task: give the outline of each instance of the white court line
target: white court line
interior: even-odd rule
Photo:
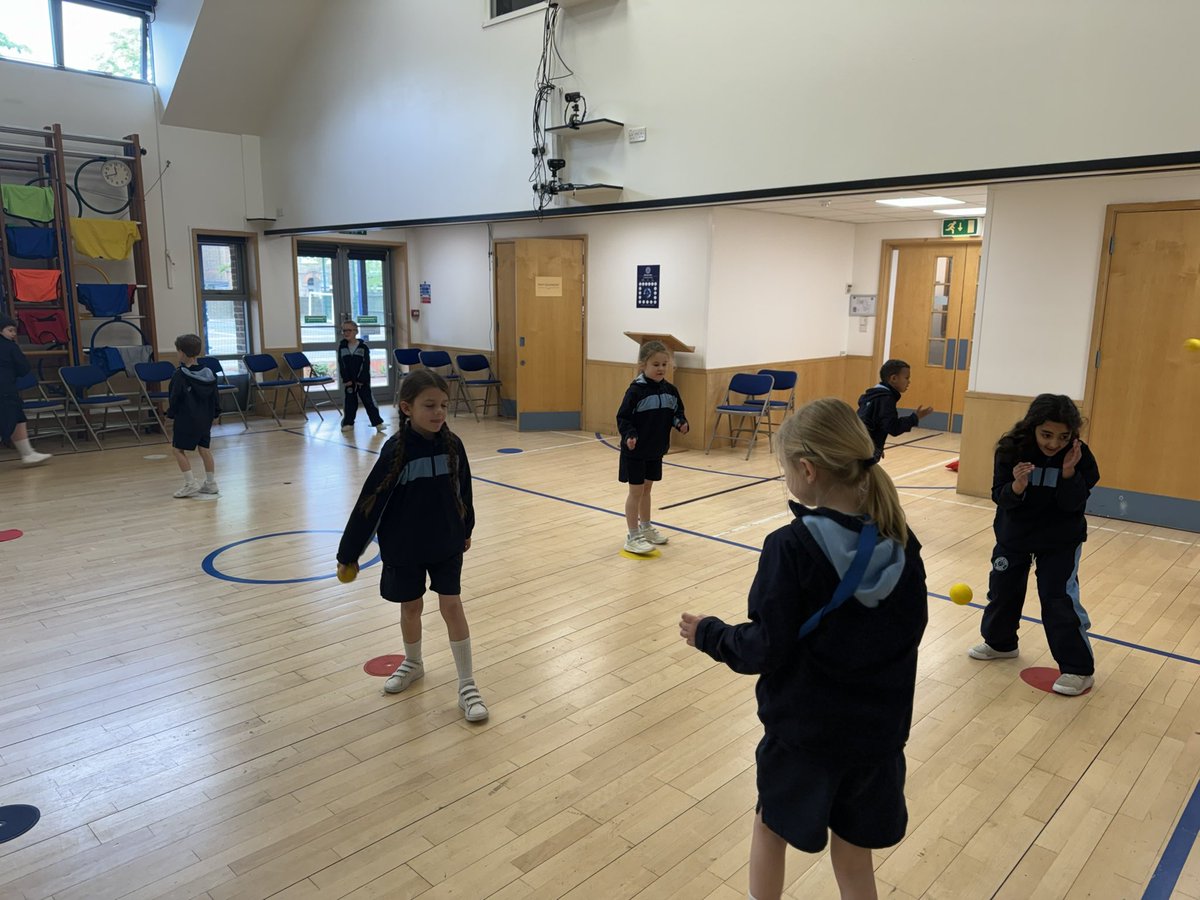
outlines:
[[[892,476],[893,482],[917,474],[936,468],[940,467],[944,468],[947,463],[946,461],[941,461],[926,466],[900,475]],[[948,455],[952,455],[950,451],[946,451]]]
[[[517,454],[504,454],[496,453],[492,455],[472,460],[472,467],[485,462],[522,457],[529,454],[543,452],[588,444],[598,443],[598,439],[579,439],[568,443],[525,450]]]
[[[718,537],[738,533],[763,524],[794,515],[788,510],[724,531],[715,533],[713,536]]]

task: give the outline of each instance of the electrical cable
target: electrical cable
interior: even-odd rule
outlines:
[[[549,102],[557,86],[554,79],[573,76],[574,72],[563,59],[558,49],[556,36],[559,8],[558,3],[550,2],[547,6],[543,23],[542,50],[535,79],[535,94],[532,115],[533,141],[532,153],[534,158],[533,166],[529,179],[535,193],[535,208],[539,213],[548,206],[559,188],[556,172],[550,172],[546,158],[548,151],[546,134],[549,120]],[[559,64],[562,70],[556,73]]]

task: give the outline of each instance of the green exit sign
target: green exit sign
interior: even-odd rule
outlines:
[[[304,315],[303,320],[304,324],[323,324],[328,322],[327,317],[323,315]]]
[[[363,325],[375,325],[379,324],[378,320],[378,316],[370,315],[363,315],[358,318],[358,324]]]
[[[966,237],[977,236],[979,232],[979,218],[961,218],[957,219],[943,219],[941,236],[948,237],[954,237],[961,236]]]

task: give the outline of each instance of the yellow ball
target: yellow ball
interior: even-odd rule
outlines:
[[[1186,340],[1184,344],[1185,350],[1192,352],[1200,352],[1200,338],[1191,338]]]
[[[967,605],[973,598],[973,593],[971,588],[967,585],[963,583],[957,583],[952,586],[949,591],[949,596],[952,601],[959,605]]]
[[[343,583],[349,583],[354,581],[358,573],[358,566],[353,564],[349,565],[338,564],[337,571],[338,580]]]

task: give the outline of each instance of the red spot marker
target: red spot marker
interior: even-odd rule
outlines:
[[[363,668],[366,673],[375,676],[386,677],[392,675],[395,671],[405,659],[405,655],[386,655],[371,659],[364,664]]]
[[[23,532],[16,529],[0,531],[0,542],[12,541],[23,536]]]
[[[1060,677],[1061,673],[1058,669],[1045,667],[1029,667],[1020,672],[1021,679],[1031,686],[1048,693],[1054,693],[1052,689],[1054,682]],[[1092,688],[1088,688],[1082,694],[1088,694]]]

